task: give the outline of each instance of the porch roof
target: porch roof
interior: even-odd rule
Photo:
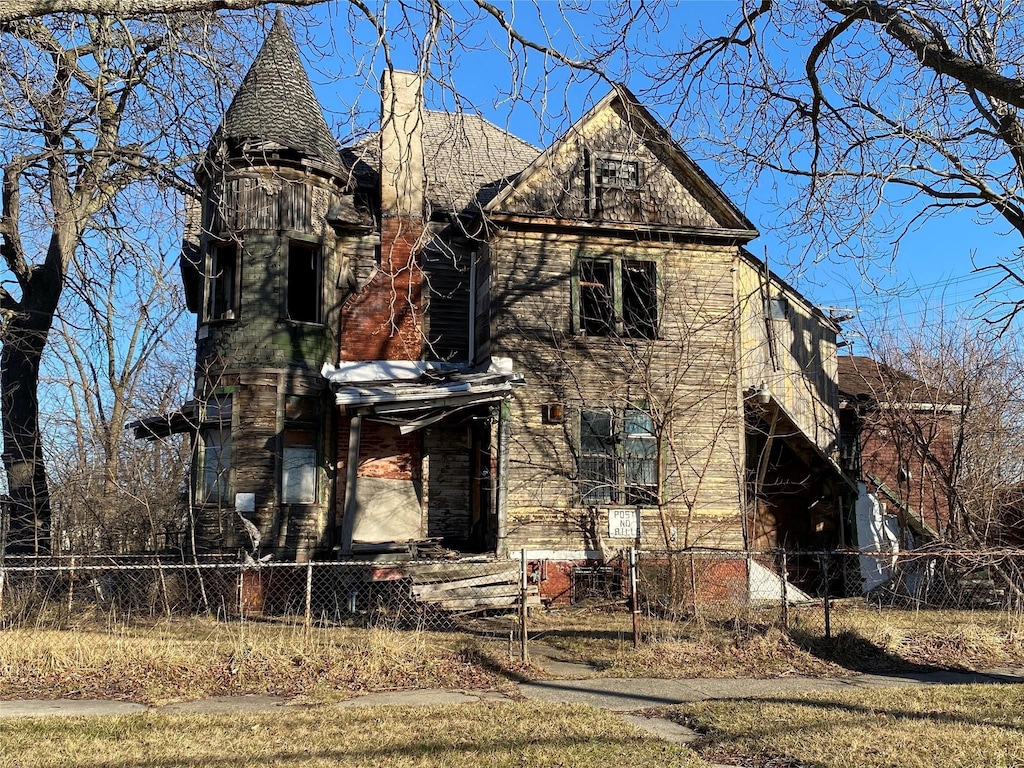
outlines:
[[[417,430],[464,409],[503,399],[514,387],[524,383],[522,375],[513,371],[510,359],[496,359],[485,369],[468,369],[449,364],[418,361],[375,361],[324,366],[322,372],[334,391],[336,404],[347,411],[369,415],[376,420],[397,424],[404,433]]]

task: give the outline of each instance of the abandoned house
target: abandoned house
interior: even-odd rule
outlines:
[[[181,267],[189,307],[197,316],[195,397],[178,412],[138,423],[141,437],[186,430],[194,435],[194,546],[201,552],[245,551],[279,560],[476,555],[542,561],[540,592],[552,598],[565,592],[574,565],[608,561],[626,547],[760,549],[779,546],[814,548],[844,544],[843,514],[855,491],[839,469],[836,325],[743,247],[759,233],[626,88],[617,86],[543,151],[472,114],[449,114],[424,108],[424,83],[411,72],[385,72],[379,132],[341,150],[328,128],[283,18],[278,17],[195,171],[203,201],[189,212]]]

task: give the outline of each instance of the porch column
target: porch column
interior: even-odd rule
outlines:
[[[508,449],[510,444],[511,426],[511,403],[509,398],[504,398],[499,407],[498,439],[497,497],[496,502],[497,524],[497,536],[496,555],[501,558],[507,555],[507,506],[508,500],[507,477],[509,461],[508,456]]]
[[[362,415],[358,413],[352,415],[350,423],[346,473],[345,498],[345,506],[343,514],[341,537],[341,555],[346,557],[351,555],[353,539],[355,516],[357,512],[356,492],[361,434]]]

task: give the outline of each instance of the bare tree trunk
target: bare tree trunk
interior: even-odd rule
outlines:
[[[37,273],[32,284],[27,287],[18,311],[8,321],[5,340],[0,357],[0,413],[3,425],[4,461],[9,490],[9,524],[6,551],[11,554],[42,554],[51,551],[51,513],[39,424],[38,393],[40,361],[46,343],[60,291],[55,289]]]

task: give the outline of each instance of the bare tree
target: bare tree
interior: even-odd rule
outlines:
[[[54,16],[8,23],[0,47],[0,135],[3,141],[3,210],[0,249],[6,274],[0,296],[3,317],[0,396],[9,497],[8,552],[40,552],[49,548],[50,508],[39,425],[38,387],[41,361],[61,298],[77,263],[93,256],[103,240],[89,240],[97,229],[128,231],[148,214],[140,199],[156,204],[158,189],[188,189],[177,172],[201,148],[196,142],[221,112],[219,86],[234,80],[233,60],[223,54],[228,36],[239,34],[212,16],[182,15],[132,23],[115,17]],[[140,187],[150,190],[130,199],[124,193]]]
[[[653,93],[667,102],[689,105],[682,121],[692,133],[703,125],[700,138],[752,188],[783,176],[798,188],[778,201],[781,224],[806,237],[812,257],[871,257],[877,243],[895,241],[926,219],[961,210],[973,212],[978,222],[1024,235],[1024,59],[1019,42],[1024,30],[1024,20],[1015,4],[992,0],[743,0],[731,27],[722,34],[712,31],[683,48],[665,46],[652,64]],[[1020,240],[993,266],[1003,287],[1024,286]],[[1024,305],[1020,300],[996,304],[991,318],[1004,327]]]

